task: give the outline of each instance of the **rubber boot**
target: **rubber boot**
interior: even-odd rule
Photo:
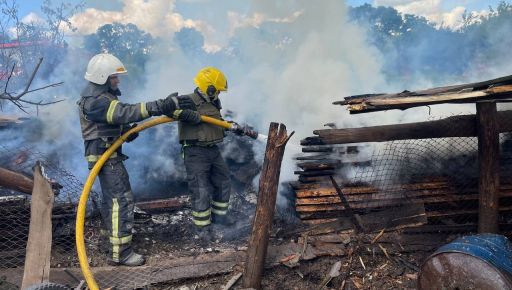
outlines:
[[[138,254],[134,252],[131,252],[127,257],[117,264],[120,264],[118,265],[133,266],[140,266],[145,264],[145,257],[142,255]]]
[[[194,239],[198,239],[204,241],[209,241],[211,238],[211,226],[207,225],[208,226],[198,226],[194,225],[192,226],[193,228],[192,233],[194,237]]]
[[[222,215],[212,214],[212,222],[216,224],[227,226],[231,226],[235,224],[236,224],[236,220],[229,215],[230,214]]]

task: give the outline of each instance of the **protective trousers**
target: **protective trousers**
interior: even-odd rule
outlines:
[[[192,209],[193,221],[196,226],[206,226],[210,224],[212,214],[221,216],[227,214],[231,189],[229,175],[229,170],[221,155],[219,148],[215,145],[210,146],[188,146],[184,147],[184,161],[187,173],[188,186],[191,193]]]
[[[132,232],[134,217],[134,199],[129,180],[128,174],[122,161],[116,160],[108,160],[99,173],[99,178],[102,191],[102,216],[107,229],[109,233],[110,247],[110,255],[113,262],[122,262],[132,251],[131,245],[132,237]]]

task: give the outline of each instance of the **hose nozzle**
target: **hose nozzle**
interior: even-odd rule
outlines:
[[[253,139],[257,139],[258,137],[258,132],[254,130],[252,130],[249,126],[243,125],[245,126],[242,126],[235,122],[231,122],[231,126],[232,125],[230,130],[236,134],[242,136],[247,136]]]

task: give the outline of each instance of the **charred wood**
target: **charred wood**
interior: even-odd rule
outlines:
[[[0,167],[0,186],[28,194],[31,194],[34,183],[32,179],[27,177],[24,175],[4,168]]]
[[[294,174],[304,176],[327,176],[334,175],[336,171],[332,170],[307,170],[305,171],[294,171]]]
[[[368,127],[340,129],[331,129],[315,130],[313,133],[319,136],[309,137],[301,140],[301,145],[307,146],[316,145],[339,144],[370,142],[384,142],[398,140],[407,140],[454,137],[476,137],[478,134],[476,119],[475,115],[452,116],[444,119],[433,121],[402,124]],[[502,111],[498,113],[497,123],[499,133],[512,131],[512,111]],[[455,126],[458,130],[452,130]]]
[[[497,100],[509,98],[512,95],[511,76],[506,77],[479,83],[444,87],[430,89],[413,92],[406,91],[396,94],[382,94],[364,95],[349,97],[342,101],[335,102],[332,104],[347,105],[350,113],[359,113],[395,109],[406,109],[418,106],[429,105],[444,103],[468,103],[485,100]]]
[[[309,147],[304,147],[302,148],[302,152],[306,153],[311,152],[335,152],[333,147],[326,147],[316,146],[313,146]]]
[[[139,208],[143,210],[169,209],[184,208],[182,207],[189,206],[190,204],[190,198],[187,196],[182,196],[178,197],[166,199],[136,202],[136,206]]]
[[[499,158],[500,154],[499,143],[499,129],[496,102],[483,102],[476,104],[477,111],[478,145],[479,181],[479,233],[498,233],[498,218],[499,198],[500,194],[499,189],[500,184],[499,177]]]

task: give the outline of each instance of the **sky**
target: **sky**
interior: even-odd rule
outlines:
[[[480,13],[489,9],[489,6],[496,7],[501,0],[375,0],[371,1],[365,0],[346,0],[345,2],[350,6],[358,6],[369,3],[375,6],[392,6],[400,11],[425,16],[436,21],[440,21],[440,16],[435,17],[435,13],[443,15],[450,18],[450,14],[460,16],[460,11],[466,10]],[[244,12],[248,10],[250,5],[250,1],[188,0],[168,1],[175,2],[176,10],[188,18],[196,18],[199,16],[209,23],[219,17],[219,12],[229,6],[229,10]],[[123,5],[123,0],[100,1],[102,0],[90,0],[85,2],[85,8],[94,8],[100,10],[121,10]],[[36,0],[32,1],[17,1],[20,7],[20,14],[24,16],[32,12],[39,13],[42,0]],[[222,3],[222,5],[207,5],[210,11],[206,11],[202,8],[205,2],[215,2]],[[69,3],[77,3],[81,0],[65,0]],[[211,9],[212,6],[217,6],[220,10]],[[54,3],[59,3],[59,0],[53,0]]]
[[[201,32],[205,38],[205,44],[204,49],[209,52],[217,51],[226,45],[230,36],[235,29],[246,26],[257,27],[265,22],[285,22],[298,15],[288,15],[278,19],[266,19],[264,15],[252,12],[259,5],[257,1],[246,1],[180,0],[154,0],[150,1],[138,0],[114,0],[110,1],[90,0],[85,2],[85,6],[83,11],[71,19],[74,26],[78,28],[77,33],[81,35],[94,33],[98,27],[111,22],[133,23],[143,30],[150,33],[154,36],[165,37],[185,27],[195,29]],[[462,15],[466,10],[479,15],[485,15],[489,10],[489,6],[496,7],[501,0],[371,0],[345,0],[349,6],[358,6],[367,3],[377,6],[392,6],[400,12],[424,16],[438,27],[442,26],[456,29],[462,25]],[[40,6],[43,1],[17,1],[22,19],[34,19],[41,15]],[[157,13],[161,15],[160,19],[152,19],[146,15]],[[79,3],[81,0],[65,0],[69,3]],[[53,0],[52,3],[60,3],[60,0]]]

